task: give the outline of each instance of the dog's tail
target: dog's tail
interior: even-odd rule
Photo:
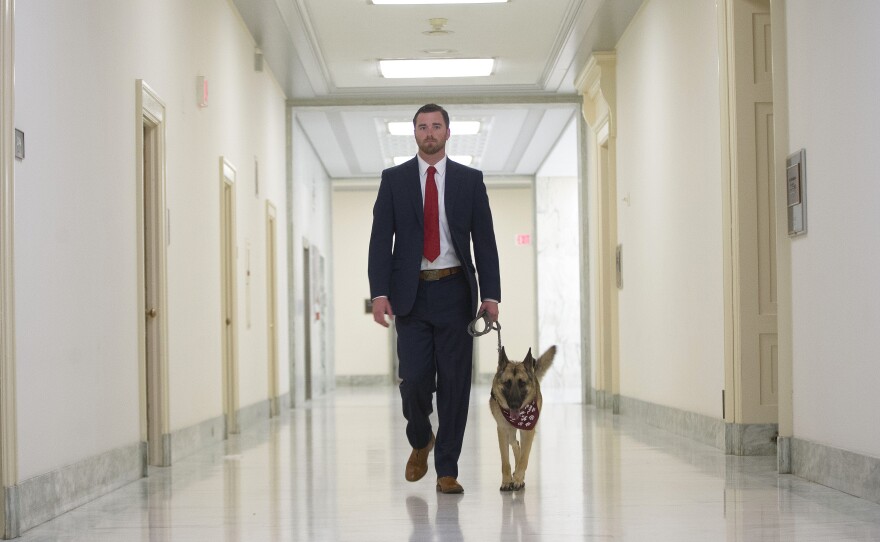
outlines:
[[[547,349],[538,359],[536,363],[536,368],[535,370],[537,378],[540,380],[551,366],[556,353],[556,346],[554,345]]]

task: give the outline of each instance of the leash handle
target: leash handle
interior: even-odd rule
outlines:
[[[473,337],[478,337],[486,334],[493,330],[497,331],[498,335],[498,351],[500,352],[502,347],[501,340],[501,326],[499,321],[491,322],[489,319],[486,311],[481,311],[473,321],[468,325],[468,333]],[[481,319],[484,323],[484,327],[481,331],[477,329],[477,324]]]

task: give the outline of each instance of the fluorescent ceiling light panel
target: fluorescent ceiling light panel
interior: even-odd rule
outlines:
[[[387,123],[387,127],[390,135],[397,136],[412,136],[414,132],[414,128],[411,121],[395,121]]]
[[[430,78],[453,77],[474,77],[487,76],[491,74],[494,66],[494,59],[408,59],[404,60],[379,60],[381,75],[386,78]]]
[[[450,121],[450,129],[452,135],[475,135],[479,133],[481,124],[479,121]],[[395,121],[386,123],[389,131],[390,135],[399,136],[409,136],[413,135],[413,125],[411,121]]]
[[[475,135],[480,132],[481,124],[479,121],[450,121],[451,135]]]
[[[438,4],[465,4],[488,3],[505,3],[509,0],[372,0],[372,3],[376,5],[415,5]]]

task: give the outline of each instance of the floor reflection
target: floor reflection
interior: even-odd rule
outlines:
[[[526,501],[521,493],[508,493],[502,494],[502,517],[500,535],[499,540],[506,542],[509,541],[522,541],[527,540],[536,533],[530,525],[526,505]]]
[[[714,448],[585,405],[545,402],[524,490],[512,494],[498,491],[501,478],[495,423],[485,405],[488,389],[475,386],[459,479],[465,489],[464,495],[438,495],[434,470],[417,483],[405,482],[402,470],[409,454],[396,388],[343,389],[252,428],[179,461],[169,468],[149,468],[149,476],[25,533],[21,541],[258,541],[542,541],[594,540],[655,541],[781,541],[880,540],[880,506],[792,476],[775,474],[775,457],[727,457]]]

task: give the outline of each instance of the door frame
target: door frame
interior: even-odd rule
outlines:
[[[751,46],[752,40],[742,41],[745,33],[751,34],[751,25],[737,23],[737,13],[747,0],[721,0],[717,5],[719,36],[719,81],[721,105],[723,258],[724,288],[724,372],[725,388],[722,396],[723,418],[728,424],[778,424],[779,394],[779,292],[777,286],[780,271],[777,254],[779,239],[777,180],[769,177],[765,191],[758,190],[759,163],[757,114],[753,111],[737,112],[740,99],[746,104],[758,103],[750,76],[738,81],[737,72],[754,73],[754,67],[737,67],[737,59],[755,59]],[[775,123],[772,119],[768,124],[773,138],[764,142],[769,149],[767,160],[772,161],[764,170],[771,176],[778,176]],[[760,239],[774,241],[774,246],[761,248]],[[772,102],[773,118],[780,105]],[[762,206],[762,197],[770,198],[766,205]],[[773,2],[765,0],[768,10]],[[771,85],[777,76],[771,73]],[[764,402],[769,397],[777,403]],[[771,100],[778,96],[774,89]]]
[[[147,447],[147,459],[144,464],[144,475],[146,475],[146,465],[167,466],[171,465],[168,367],[167,268],[167,220],[165,154],[165,128],[166,106],[158,95],[144,80],[138,79],[136,83],[136,126],[137,270],[138,351],[141,439]],[[148,360],[146,318],[149,310],[156,308],[156,321],[153,353]],[[156,306],[148,309],[145,294],[147,287],[146,264],[152,267],[153,280],[151,285]],[[148,220],[153,233],[152,262],[148,262],[145,256]],[[145,213],[146,190],[153,190],[153,215],[148,217]],[[152,163],[153,179],[148,182],[144,165],[147,157]],[[145,156],[147,143],[156,151],[150,156]],[[145,141],[144,128],[151,130],[151,141]]]
[[[238,381],[237,292],[236,267],[237,263],[236,224],[236,169],[227,159],[221,156],[219,161],[220,179],[220,223],[221,311],[220,317],[221,333],[222,399],[225,422],[225,437],[239,432],[238,421],[239,396]]]
[[[279,391],[278,344],[277,323],[278,319],[277,286],[277,211],[274,205],[267,199],[266,204],[266,279],[267,301],[267,315],[268,393],[270,408],[270,416],[276,416],[280,414]]]
[[[302,242],[303,266],[303,296],[304,316],[303,320],[304,328],[303,335],[304,339],[303,343],[304,349],[304,393],[303,397],[304,401],[310,401],[313,396],[313,358],[312,345],[313,341],[312,332],[312,305],[314,301],[313,297],[311,280],[312,278],[312,255],[310,242],[304,237]]]
[[[14,125],[14,45],[14,0],[0,0],[0,26],[2,38],[0,45],[0,113],[0,346],[0,430],[0,485],[2,489],[2,502],[0,506],[0,533],[5,539],[19,536],[19,516],[17,492],[18,477],[16,385],[14,274],[14,178],[15,174]]]
[[[791,473],[790,441],[793,435],[792,312],[792,301],[791,278],[792,273],[791,242],[787,229],[787,207],[786,158],[789,152],[787,58],[786,13],[786,0],[771,0],[773,83],[775,168],[776,174],[776,203],[777,227],[776,236],[777,266],[776,276],[777,280],[778,392],[778,434],[777,445],[778,469],[781,474]]]
[[[616,52],[594,52],[576,81],[576,86],[583,97],[582,114],[593,134],[593,143],[590,151],[594,158],[594,166],[590,172],[594,182],[594,193],[586,195],[595,199],[596,225],[596,270],[594,282],[590,290],[594,292],[595,318],[593,333],[597,355],[595,387],[593,401],[597,408],[610,408],[613,413],[620,413],[619,330],[618,301],[619,275],[617,268],[618,237],[617,230],[616,161]],[[590,251],[584,251],[584,258],[589,258]],[[583,312],[589,314],[588,306]],[[590,207],[583,205],[584,211]]]

